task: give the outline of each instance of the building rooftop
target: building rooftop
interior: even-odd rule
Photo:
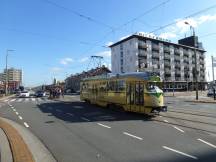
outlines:
[[[146,39],[154,41],[158,41],[159,42],[168,44],[176,46],[184,47],[186,48],[195,49],[203,52],[207,52],[203,49],[197,48],[190,46],[185,45],[176,43],[173,43],[169,40],[154,36],[148,36],[145,34],[140,33],[136,33],[134,34],[133,34],[117,42],[112,44],[112,45],[109,46],[110,48],[122,43],[123,42],[124,42],[131,39],[135,38],[142,39]]]

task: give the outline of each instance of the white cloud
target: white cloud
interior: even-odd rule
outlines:
[[[100,56],[101,56],[105,58],[110,58],[111,56],[111,51],[103,51],[101,52],[100,52],[95,55]]]
[[[112,41],[106,43],[106,45],[107,47],[113,44],[115,42],[110,42]]]
[[[64,58],[60,60],[60,64],[65,65],[69,64],[69,63],[73,62],[73,59],[71,58],[66,57],[68,58]]]
[[[78,61],[82,63],[83,63],[89,60],[89,57],[83,57],[85,58],[82,58]]]
[[[56,67],[52,67],[51,70],[53,72],[58,72],[62,71],[62,68]]]
[[[167,39],[171,38],[175,38],[178,34],[183,34],[189,31],[190,31],[190,26],[194,27],[195,28],[196,28],[205,23],[209,22],[216,21],[216,14],[214,15],[203,15],[199,17],[194,18],[178,19],[174,20],[176,21],[176,24],[173,26],[166,28],[164,33],[161,33],[160,36],[165,38]],[[185,24],[185,22],[188,22],[188,24]]]
[[[199,17],[198,19],[198,23],[201,24],[208,21],[215,21],[216,19],[216,14],[214,15],[204,15]]]

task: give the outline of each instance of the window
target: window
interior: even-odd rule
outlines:
[[[123,44],[120,44],[120,50],[123,50]]]
[[[123,59],[121,59],[121,65],[123,65]]]
[[[125,89],[125,87],[126,85],[124,80],[119,80],[118,83],[118,91],[124,91]]]
[[[120,54],[122,54],[119,56],[123,57],[123,51],[122,50]]]

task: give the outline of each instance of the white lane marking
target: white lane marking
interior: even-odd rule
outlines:
[[[23,100],[21,99],[16,100],[19,102],[20,102]]]
[[[13,109],[14,113],[16,110],[17,109]]]
[[[100,123],[96,123],[99,125],[106,128],[111,128],[111,127]]]
[[[183,133],[184,133],[184,130],[181,129],[175,126],[173,126],[174,128]]]
[[[7,99],[5,100],[3,101],[5,102],[10,101]]]
[[[196,139],[214,148],[216,148],[216,145],[214,145],[208,142],[201,139]]]
[[[70,113],[66,113],[67,115],[74,116],[74,114]]]
[[[11,102],[13,102],[17,99],[12,99]]]
[[[81,117],[81,119],[86,121],[90,121],[90,120],[84,117]]]
[[[20,116],[18,116],[20,120],[24,119]]]
[[[161,117],[163,116],[158,116]]]
[[[129,133],[125,132],[122,133],[124,134],[134,138],[141,140],[143,140],[143,138],[139,137]]]
[[[24,123],[24,124],[28,129],[29,125],[25,122]]]
[[[78,109],[82,109],[84,107],[80,106],[75,106],[77,105],[73,106],[73,108]]]
[[[167,120],[164,120],[164,122],[169,123]]]
[[[15,109],[13,108],[15,107],[11,106],[12,109]]]
[[[16,115],[20,115],[18,114],[20,113],[16,112],[15,111]]]
[[[183,152],[176,150],[166,146],[163,146],[163,148],[177,153],[182,155],[195,159],[199,159],[196,157]]]
[[[25,98],[25,102],[29,101],[29,98]]]
[[[31,98],[32,101],[35,101],[35,98]]]

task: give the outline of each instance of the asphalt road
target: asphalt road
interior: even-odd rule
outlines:
[[[156,162],[205,161],[216,161],[216,141],[215,134],[196,129],[184,125],[187,121],[182,122],[174,118],[167,117],[165,113],[158,117],[152,119],[146,116],[132,113],[128,113],[97,107],[99,106],[91,105],[79,101],[79,96],[69,96],[68,102],[57,101],[53,101],[46,99],[24,98],[22,99],[16,98],[0,102],[0,115],[15,121],[30,129],[46,146],[52,153],[59,162],[91,162],[102,161],[113,162],[117,161],[122,162],[136,162],[149,161]],[[166,102],[170,102],[169,106],[177,109],[182,108],[187,109],[187,103],[179,103],[171,98]],[[195,109],[190,105],[190,111]],[[205,111],[205,109],[200,108],[200,111]],[[207,114],[212,112],[203,112]]]

